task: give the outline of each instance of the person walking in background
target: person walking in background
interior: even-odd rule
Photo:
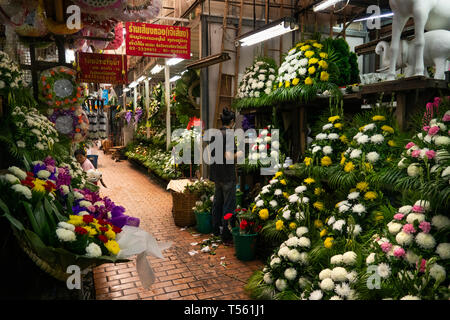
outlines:
[[[235,123],[235,113],[229,110],[225,109],[221,115],[222,126],[221,130],[223,138],[223,158],[221,163],[215,163],[211,164],[210,176],[210,180],[215,183],[215,191],[212,210],[212,225],[214,235],[219,236],[220,234],[223,244],[232,244],[232,235],[228,228],[228,222],[224,220],[224,216],[228,213],[233,213],[236,208],[236,173],[235,160],[243,156],[241,151],[236,152],[236,147],[234,139],[234,134],[228,135],[226,133],[227,129],[234,129]],[[210,155],[215,156],[214,149]]]

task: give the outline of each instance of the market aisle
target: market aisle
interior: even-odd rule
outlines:
[[[108,188],[101,187],[100,193],[104,196],[108,196],[118,205],[125,206],[127,214],[141,219],[141,228],[149,232],[159,241],[173,241],[172,247],[164,252],[165,259],[148,258],[155,272],[157,279],[149,290],[143,289],[137,275],[134,262],[115,264],[105,264],[96,268],[94,274],[97,299],[101,300],[110,299],[152,299],[156,300],[181,299],[218,299],[222,300],[249,299],[243,288],[247,280],[255,270],[263,268],[261,261],[244,262],[237,260],[234,254],[234,248],[221,245],[216,251],[216,255],[201,253],[198,246],[193,247],[190,243],[199,242],[209,237],[205,235],[195,237],[188,231],[182,230],[174,224],[171,211],[172,207],[172,195],[161,187],[127,160],[116,162],[102,152],[98,152],[99,156],[99,169],[103,174],[103,180]],[[193,249],[200,253],[192,256],[187,253]],[[220,263],[225,262],[225,267]]]

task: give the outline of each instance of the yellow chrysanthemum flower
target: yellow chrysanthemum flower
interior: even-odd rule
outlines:
[[[310,58],[314,56],[315,52],[314,54],[314,51],[306,51],[304,55],[305,55],[306,58]]]
[[[323,226],[323,222],[320,220],[318,219],[314,221],[314,226],[319,229],[320,228],[324,227]]]
[[[275,179],[276,179],[282,175],[283,173],[280,171],[279,171],[275,173],[274,178]]]
[[[373,191],[369,191],[365,193],[364,198],[367,200],[373,200],[377,198],[377,193]]]
[[[38,178],[33,181],[34,185],[34,187],[32,189],[33,191],[41,193],[45,193],[46,191],[45,187],[44,186],[46,183],[47,182],[40,179],[39,180]]]
[[[336,116],[329,117],[328,120],[329,122],[333,123],[341,118],[339,117],[341,116],[336,115]]]
[[[321,60],[318,62],[319,66],[323,69],[327,69],[328,67],[328,63],[326,62],[327,61]]]
[[[375,121],[384,121],[386,120],[385,116],[380,115],[376,115],[372,117],[372,120]]]
[[[332,163],[332,161],[330,157],[328,156],[324,156],[321,160],[321,165],[326,167],[331,165]]]
[[[310,184],[314,183],[315,181],[313,178],[309,177],[305,179],[304,178],[304,182],[309,185]]]
[[[374,214],[375,218],[374,216],[375,221],[379,221],[384,219],[384,216],[383,212],[379,211],[375,211],[377,212],[374,212]]]
[[[279,88],[283,86],[283,82],[279,82],[278,86]]]
[[[371,163],[365,162],[364,165],[366,170],[368,171],[372,171],[373,169],[373,165]]]
[[[333,125],[335,126],[334,127],[338,129],[342,129],[343,125],[342,123],[337,123]]]
[[[369,185],[368,183],[363,181],[364,182],[361,182],[357,183],[356,188],[360,190],[361,191],[366,191],[368,189]]]
[[[301,52],[302,51],[306,51],[312,47],[309,45],[304,45],[300,47]]]
[[[322,52],[319,54],[322,59],[327,59],[328,58],[328,54],[323,52]]]
[[[389,146],[393,147],[397,146],[396,145],[395,141],[391,140],[389,140],[388,143]]]
[[[347,135],[343,135],[339,137],[340,141],[343,143],[347,143],[348,141],[347,137],[345,136]]]
[[[66,222],[75,226],[80,226],[84,225],[83,218],[82,216],[74,215],[69,215],[69,220]]]
[[[267,220],[269,218],[269,214],[268,209],[261,209],[259,212],[259,217],[263,220]]]
[[[314,43],[313,46],[319,49],[322,49],[323,47],[323,45],[318,43]]]
[[[312,85],[313,83],[313,82],[312,78],[308,77],[307,77],[304,82],[305,82],[306,85]]]
[[[115,241],[113,240],[109,240],[104,244],[106,248],[111,254],[116,255],[119,253],[120,249],[119,244]]]
[[[332,237],[327,237],[324,242],[324,244],[325,248],[329,249],[332,248],[334,240]]]
[[[292,85],[296,86],[296,84],[297,86],[300,80],[299,78],[294,78],[292,81]]]
[[[321,230],[320,235],[320,237],[325,237],[323,236],[327,235],[327,233],[328,233],[326,229],[322,229],[324,230]]]
[[[316,187],[314,190],[314,194],[318,196],[324,191],[324,190],[319,187]]]
[[[290,81],[285,81],[285,88],[289,88],[290,86]]]
[[[283,180],[280,180],[280,182],[282,185],[286,185],[287,184],[285,179],[281,179]]]
[[[312,66],[309,68],[308,69],[309,74],[314,74],[316,72],[316,68],[313,66]]]
[[[84,228],[88,231],[88,236],[91,237],[92,237],[98,234],[95,228],[93,228],[89,226],[85,226]]]
[[[291,230],[295,230],[297,227],[297,226],[295,222],[291,222],[289,225],[289,227]]]
[[[319,62],[319,59],[315,58],[311,58],[310,60],[309,58],[308,65],[315,64]]]
[[[355,167],[351,161],[350,161],[345,165],[344,170],[346,172],[350,172],[354,170],[355,168]]]
[[[289,194],[287,192],[283,192],[283,196],[287,199],[289,198]]]
[[[329,79],[329,73],[325,71],[322,71],[320,75],[320,80],[325,82],[326,81],[330,80]]]
[[[310,157],[305,157],[304,162],[306,166],[310,166],[311,164],[313,159]]]
[[[322,211],[324,208],[324,204],[321,202],[318,201],[314,203],[313,206],[315,208],[320,211]]]
[[[116,236],[116,233],[110,229],[111,230],[109,230],[104,233],[107,238],[111,240],[114,240]]]
[[[381,128],[383,131],[388,132],[392,134],[394,134],[394,129],[391,127],[387,125],[383,125]]]
[[[342,167],[345,163],[346,159],[346,157],[342,155],[341,158],[340,164]]]
[[[281,220],[277,220],[276,223],[276,230],[281,231],[283,229],[284,225],[283,221]]]
[[[254,205],[252,209],[252,213],[254,213],[256,209],[256,205]]]

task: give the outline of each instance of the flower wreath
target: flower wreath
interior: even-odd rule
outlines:
[[[66,110],[60,109],[54,109],[50,115],[49,120],[55,124],[56,130],[60,133],[68,136],[75,142],[79,142],[83,141],[86,137],[88,132],[89,127],[89,123],[88,119],[86,115],[80,107],[72,107]]]
[[[45,71],[41,76],[39,83],[40,100],[50,107],[57,108],[69,108],[81,104],[82,92],[82,88],[75,82],[75,71],[65,67],[57,67]]]

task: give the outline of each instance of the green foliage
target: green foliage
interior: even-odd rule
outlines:
[[[329,58],[335,65],[335,69],[333,69],[335,76],[335,83],[339,86],[345,86],[350,84],[359,83],[359,71],[358,67],[356,54],[351,52],[348,43],[342,38],[335,38],[337,39],[328,38],[322,42],[325,46],[325,52],[328,52]]]
[[[176,117],[175,121],[174,126],[179,127],[187,127],[190,118],[195,116],[199,118],[200,112],[200,106],[196,103],[196,98],[200,97],[200,78],[197,71],[191,70],[187,70],[176,83],[173,95],[172,107],[173,107],[176,113]]]

